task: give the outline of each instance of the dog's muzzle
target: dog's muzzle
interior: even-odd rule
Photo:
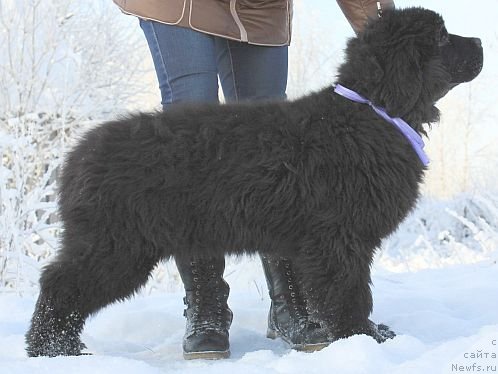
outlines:
[[[449,42],[441,47],[441,52],[443,63],[446,67],[448,72],[451,76],[451,81],[450,83],[452,87],[462,83],[472,81],[481,72],[483,65],[483,50],[480,38],[466,37],[462,37],[457,35],[449,34]]]

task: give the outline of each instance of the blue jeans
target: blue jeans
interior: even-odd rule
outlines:
[[[252,45],[202,33],[186,28],[168,25],[148,20],[140,20],[140,25],[146,37],[152,56],[159,84],[164,110],[173,103],[190,102],[218,102],[218,76],[226,102],[235,102],[247,100],[285,99],[288,68],[288,47],[269,47]]]

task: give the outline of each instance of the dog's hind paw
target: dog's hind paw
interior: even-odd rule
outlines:
[[[389,339],[393,339],[396,335],[387,325],[383,324],[378,324],[378,325],[371,321],[369,321],[370,323],[370,333],[367,332],[367,335],[369,335],[373,337],[378,343],[382,343]]]

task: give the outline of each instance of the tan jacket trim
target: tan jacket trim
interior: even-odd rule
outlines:
[[[142,15],[137,12],[131,12],[126,10],[117,3],[115,1],[115,3],[119,8],[122,13],[128,15],[137,17],[141,19],[154,21],[156,22],[174,26],[179,25],[182,21],[185,15],[186,6],[187,0],[185,0],[183,4],[183,9],[179,19],[178,20],[174,22],[170,22],[158,19],[157,19],[153,17]]]
[[[242,42],[246,42],[248,41],[248,37],[247,32],[238,15],[236,9],[236,1],[238,0],[230,0],[230,11],[233,18],[235,22],[239,28]]]

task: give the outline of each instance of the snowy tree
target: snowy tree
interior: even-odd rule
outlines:
[[[431,163],[426,178],[425,192],[433,196],[446,197],[452,197],[458,194],[481,189],[496,190],[498,181],[496,172],[498,161],[498,152],[495,145],[497,140],[496,132],[491,131],[492,125],[497,119],[491,107],[492,104],[479,97],[478,93],[482,91],[482,85],[486,80],[479,79],[460,87],[458,91],[449,93],[438,105],[442,112],[442,117],[440,123],[435,124],[429,134],[428,147]]]
[[[332,84],[335,79],[334,73],[336,68],[343,59],[343,49],[346,41],[337,37],[334,28],[340,26],[336,24],[329,25],[325,31],[314,21],[318,19],[319,15],[315,7],[301,0],[294,1],[294,10],[292,40],[289,49],[289,69],[287,95],[290,99],[294,99],[312,91],[320,89],[328,85]],[[344,18],[343,25],[348,22]],[[353,32],[351,28],[351,36]]]
[[[59,228],[56,217],[55,190],[56,174],[70,139],[75,139],[77,134],[95,122],[111,116],[137,104],[147,90],[152,90],[144,76],[149,60],[145,42],[138,31],[136,19],[123,16],[111,2],[100,0],[82,4],[67,0],[34,0],[19,2],[15,0],[3,0],[0,4],[0,43],[2,50],[0,57],[0,255],[0,288],[20,289],[37,281],[37,272],[28,271],[30,267],[37,268],[38,262],[51,256],[56,246],[56,239]]]

